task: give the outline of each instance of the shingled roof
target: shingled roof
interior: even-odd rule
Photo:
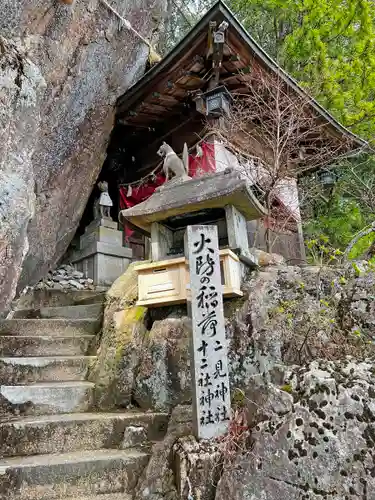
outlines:
[[[232,92],[246,92],[247,78],[255,64],[271,72],[277,73],[289,88],[306,98],[307,94],[262,48],[251,36],[223,2],[219,0],[185,37],[162,61],[152,68],[117,101],[116,121],[125,127],[124,141],[140,139],[140,133],[145,141],[145,134],[150,133],[152,138],[165,136],[175,123],[177,127],[189,116],[196,115],[195,105],[192,99],[193,92],[199,90],[206,91],[208,84],[207,74],[213,66],[207,57],[209,25],[214,20],[218,25],[225,20],[229,25],[226,36],[226,41],[220,79],[220,84],[224,84]],[[310,103],[317,116],[326,123],[329,133],[349,143],[348,153],[369,148],[368,143],[355,135],[341,124],[315,100],[311,98]]]

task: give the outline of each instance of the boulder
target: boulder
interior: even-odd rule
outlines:
[[[140,407],[146,409],[153,408],[159,411],[167,410],[179,404],[191,402],[190,350],[190,337],[187,317],[180,318],[169,318],[154,322],[144,341],[139,357],[139,362],[137,366],[137,374],[134,386],[134,399]]]
[[[266,419],[253,428],[251,449],[243,450],[224,472],[217,489],[216,500],[254,500],[305,499],[316,500],[324,498],[335,500],[363,498],[372,498],[375,485],[373,454],[375,439],[375,392],[373,388],[375,381],[372,361],[358,361],[347,358],[336,362],[323,360],[311,362],[309,366],[292,370],[286,385],[292,393],[294,401],[287,413],[278,414],[271,408],[265,409],[264,415]]]
[[[115,102],[143,73],[148,54],[148,47],[119,21],[100,0],[68,2],[45,0],[0,0],[1,13],[0,28],[0,93],[2,97],[2,108],[0,112],[1,159],[0,168],[0,310],[5,309],[14,295],[16,288],[35,283],[62,257],[74,234],[105,157],[106,148],[113,124]],[[166,6],[166,0],[112,0],[112,4],[144,37],[149,37]]]
[[[222,466],[222,453],[217,442],[213,441],[197,441],[194,436],[183,436],[176,441],[173,447],[173,461],[174,473],[178,492],[181,498],[196,498],[200,500],[215,500],[215,495],[216,487],[221,474]]]
[[[178,500],[182,497],[177,492],[171,453],[173,446],[180,437],[191,435],[192,431],[192,410],[190,406],[179,405],[174,408],[171,415],[166,435],[163,440],[158,442],[153,446],[150,460],[141,477],[135,489],[133,496],[134,500]]]
[[[89,375],[89,380],[95,383],[95,405],[101,409],[113,409],[117,407],[128,407],[131,403],[136,371],[139,361],[139,349],[147,332],[146,325],[147,308],[135,305],[137,294],[137,275],[134,270],[135,264],[131,264],[125,273],[117,279],[107,293],[102,330],[98,339],[97,361],[92,368]]]
[[[7,307],[15,293],[24,258],[29,250],[29,242],[27,233],[29,221],[35,214],[36,197],[35,192],[35,182],[32,157],[35,145],[35,137],[33,131],[38,130],[41,118],[40,108],[42,99],[46,86],[46,82],[40,69],[25,53],[19,45],[0,36],[0,92],[2,103],[0,109],[0,263],[0,312]],[[2,10],[0,25],[3,19],[4,9]],[[12,5],[7,2],[8,8],[12,9]]]
[[[146,410],[168,411],[176,405],[191,402],[190,345],[190,337],[189,320],[186,315],[186,306],[176,306],[150,311],[141,306],[137,306],[138,288],[137,274],[135,270],[137,263],[132,263],[122,276],[117,279],[107,293],[106,304],[102,331],[98,337],[97,360],[89,375],[89,380],[96,383],[95,396],[96,406],[104,411],[133,404]],[[236,309],[235,304],[242,301],[231,301],[228,314],[232,314]]]
[[[272,416],[282,416],[292,411],[293,399],[292,395],[284,388],[280,388],[267,380],[267,378],[260,374],[252,376],[243,393],[242,405],[245,409],[245,413],[246,421],[250,428],[254,427],[259,423],[268,419]]]

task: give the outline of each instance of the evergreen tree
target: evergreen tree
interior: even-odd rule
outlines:
[[[164,55],[170,51],[195,25],[205,13],[215,2],[215,0],[167,0],[167,14],[165,19],[164,28],[165,28],[160,38],[159,49]]]

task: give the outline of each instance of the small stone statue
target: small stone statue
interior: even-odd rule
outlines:
[[[110,210],[113,205],[113,203],[108,193],[108,184],[105,180],[97,184],[101,192],[100,197],[96,201],[94,205],[94,215],[95,219],[103,218],[107,218],[112,220],[110,214]]]
[[[163,168],[166,178],[166,183],[169,179],[169,174],[171,171],[174,175],[174,180],[187,180],[191,178],[188,175],[188,151],[186,142],[184,146],[183,156],[183,160],[180,159],[171,147],[166,143],[164,141],[157,152],[158,156],[164,157]]]

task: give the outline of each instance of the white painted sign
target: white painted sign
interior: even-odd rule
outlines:
[[[225,335],[225,329],[217,226],[187,226],[187,234],[186,247],[188,256],[190,275],[190,313],[192,321],[192,362],[191,366],[193,385],[193,400],[196,436],[200,439],[208,439],[220,436],[227,432],[230,418],[230,395],[227,346]]]

